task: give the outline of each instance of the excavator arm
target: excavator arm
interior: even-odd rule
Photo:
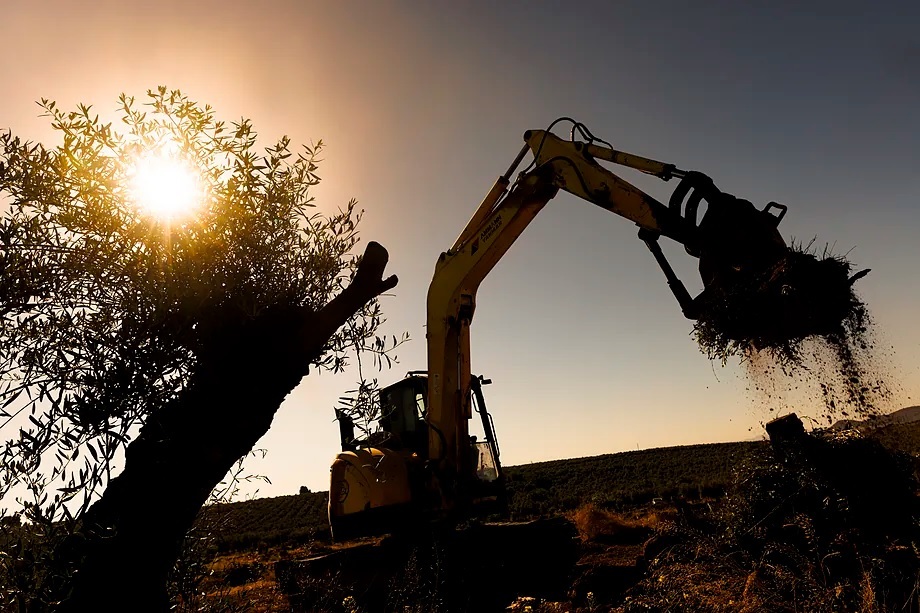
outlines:
[[[688,174],[672,165],[618,151],[608,147],[576,141],[563,140],[551,132],[539,130],[525,132],[526,147],[534,153],[534,172],[544,180],[580,198],[632,221],[641,228],[673,239],[681,243],[685,242],[687,232],[682,218],[676,215],[665,205],[599,164],[598,158],[641,171],[667,181],[674,177],[683,177]]]
[[[662,235],[684,245],[690,255],[715,260],[703,274],[705,283],[718,277],[716,272],[753,263],[761,266],[786,247],[775,228],[786,208],[772,203],[760,212],[749,203],[719,192],[705,175],[683,171],[672,165],[616,150],[592,136],[582,124],[574,123],[573,138],[566,141],[548,130],[531,130],[524,133],[525,144],[506,173],[499,178],[450,249],[439,257],[428,293],[427,306],[429,460],[443,508],[449,509],[466,497],[462,491],[464,477],[457,469],[469,465],[468,422],[472,416],[471,405],[470,329],[479,285],[546,204],[562,189],[637,224],[639,235],[653,253],[685,315],[693,319],[696,304],[669,265],[657,242]],[[600,159],[667,180],[682,179],[667,206],[599,164]],[[512,181],[512,177],[529,153],[533,153],[533,162]],[[707,203],[706,214],[698,224],[696,217],[702,201]],[[574,140],[576,128],[586,140]]]

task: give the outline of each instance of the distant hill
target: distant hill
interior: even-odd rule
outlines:
[[[905,424],[920,421],[920,406],[910,406],[876,418],[868,420],[853,420],[849,419],[839,420],[832,425],[831,429],[838,430],[842,429],[867,427],[876,428],[899,424]]]

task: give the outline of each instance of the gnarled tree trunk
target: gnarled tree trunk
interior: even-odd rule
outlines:
[[[167,609],[166,581],[185,536],[209,494],[239,459],[249,452],[269,428],[276,410],[307,372],[308,366],[322,353],[331,336],[369,301],[396,285],[396,277],[382,278],[388,255],[381,245],[369,242],[352,284],[321,310],[271,308],[249,322],[224,329],[201,359],[182,395],[148,418],[137,439],[127,447],[124,471],[114,479],[82,520],[81,535],[86,539],[80,553],[84,557],[73,580],[73,591],[59,611],[161,611]]]

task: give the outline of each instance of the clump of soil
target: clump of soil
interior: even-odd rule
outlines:
[[[734,355],[747,355],[753,352],[768,352],[785,363],[799,361],[803,340],[817,336],[842,340],[858,339],[868,331],[870,321],[867,309],[853,291],[851,278],[852,266],[844,257],[824,254],[821,258],[809,251],[809,246],[793,247],[768,270],[751,273],[742,271],[710,286],[705,290],[694,332],[701,349],[712,359],[725,359]]]
[[[855,293],[852,283],[869,271],[853,274],[853,265],[844,257],[823,252],[820,256],[812,251],[813,242],[806,245],[795,245],[768,270],[758,273],[739,272],[730,278],[707,287],[700,301],[700,309],[693,333],[701,349],[710,359],[726,361],[733,356],[740,356],[757,391],[769,396],[778,375],[809,381],[819,387],[825,416],[829,422],[848,417],[869,418],[879,414],[881,402],[891,395],[877,367],[872,322],[868,309]]]

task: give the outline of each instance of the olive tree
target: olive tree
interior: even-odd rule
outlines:
[[[312,368],[341,372],[355,352],[367,351],[383,361],[398,339],[387,342],[376,335],[382,321],[378,297],[396,285],[396,276],[384,277],[388,252],[372,241],[357,255],[359,211],[353,202],[331,214],[319,213],[312,199],[322,143],[293,152],[286,136],[263,150],[249,121],[221,122],[210,106],[198,104],[181,93],[160,87],[140,103],[122,94],[117,113],[123,126],[102,122],[89,105],[63,112],[52,100],[39,102],[62,143],[49,147],[21,140],[10,133],[0,135],[0,407],[0,501],[33,527],[71,525],[74,529],[47,560],[71,566],[65,581],[55,583],[62,610],[153,610],[166,608],[165,581],[183,538],[210,492],[268,429],[280,404]],[[189,214],[163,217],[141,208],[134,180],[144,156],[159,156],[195,169],[196,202]]]

